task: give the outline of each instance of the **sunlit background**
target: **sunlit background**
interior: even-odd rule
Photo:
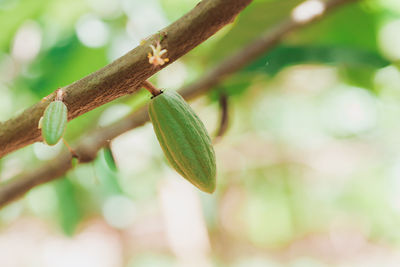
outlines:
[[[150,124],[123,134],[111,142],[111,150],[101,150],[95,162],[77,166],[63,178],[30,191],[26,196],[0,211],[0,267],[81,267],[218,266],[249,267],[400,266],[400,0],[371,0],[345,6],[322,21],[290,34],[272,50],[191,104],[213,136],[219,126],[218,96],[222,93],[229,95],[229,131],[215,146],[218,166],[217,189],[213,195],[202,193],[175,173],[167,164]],[[198,4],[196,0],[0,0],[0,122],[9,119],[58,88],[69,84],[111,62],[139,44],[141,40],[163,28]],[[185,56],[150,79],[160,87],[173,90],[202,77],[210,68],[288,16],[302,22],[325,11],[320,1],[312,0],[294,10],[300,0],[256,0],[233,23]],[[151,95],[143,90],[138,94],[120,99],[96,109],[70,122],[67,127],[66,140],[73,144],[84,133],[107,126],[146,103]],[[52,148],[38,142],[0,159],[0,177],[3,182],[22,172],[44,164],[67,148],[61,143]],[[115,159],[116,167],[110,157],[110,151]]]

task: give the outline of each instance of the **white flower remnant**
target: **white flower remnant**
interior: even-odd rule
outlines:
[[[149,63],[155,65],[153,66],[163,65],[170,60],[167,58],[162,58],[162,56],[168,51],[165,49],[161,49],[161,46],[159,42],[157,42],[157,46],[155,47],[152,45],[149,46],[152,48],[153,55],[150,53],[148,53]]]
[[[305,23],[323,14],[325,10],[325,3],[319,0],[307,0],[294,8],[291,15],[292,19],[296,22],[303,23]]]

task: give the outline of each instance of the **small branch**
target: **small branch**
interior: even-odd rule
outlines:
[[[219,142],[219,141],[227,131],[229,124],[229,116],[228,101],[228,97],[226,93],[225,92],[221,92],[219,96],[220,116],[219,127],[214,138],[213,143],[215,144]]]
[[[62,140],[65,146],[66,146],[70,153],[73,158],[77,158],[77,159],[79,158],[77,154],[75,152],[63,137]]]
[[[271,30],[266,32],[257,39],[242,49],[232,56],[224,60],[216,67],[201,79],[194,83],[181,89],[180,92],[183,97],[187,99],[193,99],[211,89],[216,85],[224,80],[231,74],[248,64],[255,58],[270,50],[289,32],[309,24],[318,19],[316,18],[305,23],[296,23],[289,17],[286,21],[278,25]],[[65,152],[52,161],[37,169],[18,176],[0,185],[0,207],[2,207],[24,194],[36,186],[54,180],[63,175],[72,167],[70,153]],[[147,106],[145,106],[121,120],[109,126],[92,133],[81,139],[74,150],[79,157],[80,163],[93,161],[101,148],[107,145],[109,141],[127,131],[143,125],[149,120]],[[356,1],[357,0],[331,0],[326,3],[325,15],[338,6]]]
[[[93,109],[122,96],[134,93],[141,87],[142,82],[169,64],[175,61],[206,40],[227,24],[231,23],[242,9],[246,7],[253,0],[203,0],[197,4],[195,8],[167,27],[161,30],[163,37],[161,43],[159,33],[154,34],[143,43],[120,58],[99,70],[63,88],[64,94],[63,100],[68,108],[68,119],[71,120]],[[27,109],[19,115],[1,124],[0,131],[0,157],[37,141],[41,141],[40,131],[36,127],[48,103],[54,99],[56,93],[52,93],[49,97]],[[162,48],[167,50],[168,62],[164,60],[164,64],[155,66],[149,63],[148,55],[153,49],[149,46],[159,44]]]
[[[65,152],[60,155],[54,160],[49,162],[44,166],[31,172],[28,172],[3,183],[0,188],[0,200],[1,206],[5,205],[11,201],[21,196],[34,187],[51,181],[63,176],[68,170],[72,168],[71,161],[71,156],[69,152]]]
[[[149,91],[153,96],[154,97],[162,93],[162,91],[155,87],[153,84],[146,80],[146,81],[143,82],[142,85],[145,89]]]

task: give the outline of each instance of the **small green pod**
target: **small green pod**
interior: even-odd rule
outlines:
[[[47,107],[44,112],[43,118],[41,123],[42,135],[44,142],[49,145],[53,145],[57,144],[62,137],[64,133],[67,122],[67,108],[65,104],[61,101],[56,100],[50,103]]]
[[[173,91],[166,91],[154,97],[149,104],[149,114],[158,140],[162,149],[169,162],[176,171],[202,191],[210,193],[214,192],[216,185],[216,167],[215,154],[211,140],[206,130],[204,125],[192,109],[178,93]]]

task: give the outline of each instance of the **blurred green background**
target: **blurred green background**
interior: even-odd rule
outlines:
[[[30,191],[25,197],[0,211],[0,266],[5,267],[70,266],[79,267],[218,266],[251,267],[400,266],[400,54],[400,2],[396,0],[368,0],[342,7],[319,22],[290,34],[275,48],[231,77],[212,92],[191,103],[212,135],[218,127],[219,115],[218,95],[223,92],[229,96],[229,130],[216,146],[218,190],[212,195],[201,193],[168,167],[150,124],[126,133],[112,141],[110,148],[101,150],[95,162],[77,166],[63,178]],[[144,39],[180,17],[198,3],[193,0],[0,0],[0,122],[9,119],[58,88],[73,82],[109,63],[136,46]],[[244,10],[237,20],[188,54],[150,79],[161,88],[177,89],[201,77],[213,66],[289,15],[300,0],[257,0]],[[98,108],[70,122],[67,127],[66,140],[72,143],[85,133],[106,126],[146,103],[151,95],[143,90],[139,94],[123,98]],[[63,143],[51,148],[38,142],[0,159],[0,178],[5,181],[24,171],[46,163],[65,148]]]

